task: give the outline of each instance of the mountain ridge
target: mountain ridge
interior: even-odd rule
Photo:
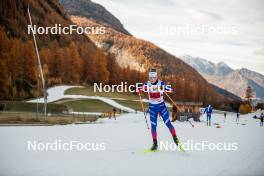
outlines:
[[[91,1],[92,0],[60,0],[60,2],[63,6],[67,7],[66,11],[70,14],[76,16],[85,16],[93,20],[94,22],[106,25],[107,26],[111,27],[116,30],[127,35],[131,35],[124,27],[120,20],[118,19],[105,8],[99,4]]]
[[[201,58],[197,57],[193,57],[189,55],[179,56],[180,60],[181,59],[186,63],[190,65],[194,68],[199,72],[205,74],[219,76],[223,76],[228,74],[233,71],[235,70],[233,69],[224,62],[222,62],[214,63],[206,59]]]
[[[256,98],[261,98],[259,99],[264,100],[264,75],[248,69],[246,68],[237,69],[233,69],[225,63],[224,62],[214,63],[205,59],[196,57],[193,57],[189,55],[179,57],[194,68],[206,78],[210,83],[229,91],[238,96],[242,98],[243,98],[245,91],[247,86],[251,86],[256,93]],[[214,67],[215,72],[210,72],[211,67]],[[220,68],[219,65],[223,65]],[[201,65],[201,63],[203,64],[205,65]]]

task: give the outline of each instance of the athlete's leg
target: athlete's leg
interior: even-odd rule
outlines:
[[[153,140],[157,140],[157,121],[158,111],[155,109],[158,108],[154,106],[156,105],[151,105],[150,103],[149,110],[151,125],[151,130],[152,138]]]
[[[157,118],[158,114],[157,107],[155,105],[151,105],[150,103],[149,110],[151,125],[151,131],[153,142],[153,144],[151,148],[149,149],[152,150],[156,150],[158,149],[157,136]]]
[[[171,135],[174,137],[176,136],[176,132],[174,127],[171,122],[169,118],[169,113],[167,109],[167,108],[164,103],[163,103],[159,105],[160,111],[160,113],[164,122],[170,131]]]
[[[211,114],[209,114],[209,126],[211,126]]]

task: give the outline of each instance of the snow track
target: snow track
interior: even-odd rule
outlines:
[[[149,148],[152,142],[150,133],[146,128],[144,120],[143,113],[130,113],[122,115],[116,119],[99,119],[98,123],[92,124],[35,127],[31,126],[15,127],[0,127],[0,175],[51,176],[59,175],[70,176],[74,175],[83,176],[91,175],[94,176],[142,176],[147,175],[156,176],[171,175],[190,176],[202,175],[209,176],[252,175],[263,175],[264,171],[263,163],[264,149],[263,132],[264,128],[259,126],[259,121],[252,118],[252,115],[241,116],[240,123],[235,123],[235,114],[228,113],[225,123],[222,114],[213,114],[212,120],[212,124],[219,123],[222,128],[216,128],[215,125],[207,127],[204,122],[196,123],[193,129],[188,123],[180,122],[173,123],[178,135],[183,143],[192,140],[195,142],[208,141],[211,143],[217,143],[221,142],[230,143],[237,143],[238,147],[237,151],[197,150],[191,150],[184,152],[162,150],[162,152],[150,153],[143,153],[144,150]],[[81,143],[105,143],[106,150],[90,151],[79,151],[75,150],[67,151],[59,150],[47,151],[43,150],[31,151],[28,150],[28,141],[35,142],[44,143],[50,143],[56,140],[66,143],[73,141],[77,141]],[[158,121],[158,141],[173,142],[167,128],[160,119]]]

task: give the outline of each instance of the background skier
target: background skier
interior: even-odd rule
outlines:
[[[113,108],[113,116],[116,121],[116,110],[117,112],[116,108]]]
[[[260,126],[263,126],[264,113],[262,111],[260,118]]]
[[[171,134],[176,145],[178,145],[179,142],[176,133],[175,129],[172,124],[169,118],[169,113],[166,106],[164,101],[163,96],[164,91],[168,92],[172,91],[171,87],[167,86],[166,86],[164,82],[158,79],[157,73],[155,69],[151,69],[149,73],[149,81],[144,84],[144,86],[138,91],[148,93],[149,101],[149,108],[148,110],[150,115],[151,127],[151,133],[153,141],[153,146],[152,144],[151,150],[156,150],[158,149],[157,136],[157,129],[156,131],[157,126],[157,122],[158,114],[160,114],[164,122],[168,128]]]
[[[236,121],[238,125],[239,121],[240,114],[241,113],[237,112],[237,116]]]
[[[209,105],[206,109],[205,107],[204,113],[206,113],[207,117],[207,126],[211,126],[211,116],[213,109],[211,105]]]

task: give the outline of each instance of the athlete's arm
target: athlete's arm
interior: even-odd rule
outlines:
[[[167,84],[169,85],[165,84],[162,80],[161,85],[162,87],[165,92],[171,93],[173,90],[171,86],[172,85]]]

